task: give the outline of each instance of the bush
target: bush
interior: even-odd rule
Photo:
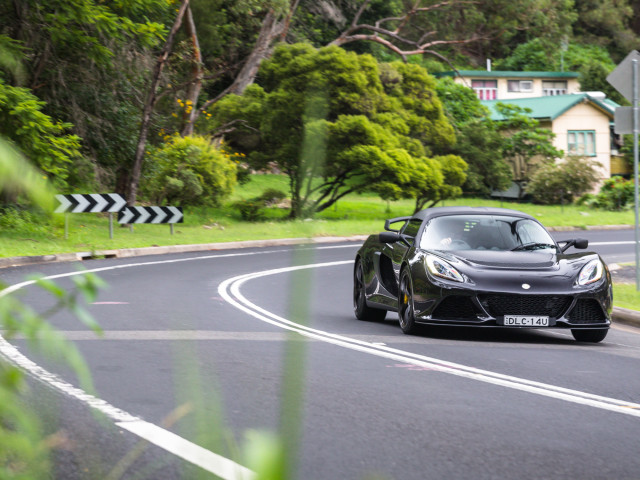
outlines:
[[[547,164],[539,168],[533,176],[526,189],[536,203],[551,204],[570,203],[593,188],[598,179],[595,164],[592,160],[579,157],[568,157],[564,162]]]
[[[263,208],[279,203],[286,197],[285,193],[277,189],[269,188],[263,192],[260,196],[251,199],[238,201],[234,205],[240,212],[242,219],[248,221],[256,221],[261,220],[264,216]]]
[[[167,204],[184,205],[219,205],[221,201],[230,194],[236,181],[237,164],[230,157],[211,145],[208,138],[199,136],[180,137],[176,135],[159,148],[151,151],[147,162],[148,166],[145,173],[145,182],[141,185],[143,196],[159,205]]]
[[[256,221],[260,220],[264,217],[264,213],[262,210],[264,206],[264,202],[263,202],[255,198],[253,199],[237,201],[234,205],[240,212],[241,218],[246,221]]]
[[[29,211],[11,207],[0,207],[0,230],[18,232],[29,234],[42,234],[46,235],[50,233],[50,226],[48,221],[44,215],[35,214]]]
[[[600,208],[617,211],[627,208],[634,203],[634,182],[631,180],[626,180],[621,177],[614,177],[605,181],[595,199],[595,205]]]
[[[285,199],[287,195],[286,193],[274,188],[269,188],[262,193],[257,199],[258,199],[264,202],[264,206],[268,206],[276,204],[280,202]]]

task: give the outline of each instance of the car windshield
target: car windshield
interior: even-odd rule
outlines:
[[[536,251],[548,249],[556,250],[556,244],[547,231],[538,223],[530,219],[505,215],[452,215],[450,216],[436,217],[429,222],[421,239],[420,245],[421,249],[438,250],[486,250],[509,251]]]

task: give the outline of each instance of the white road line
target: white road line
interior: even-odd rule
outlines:
[[[335,334],[307,327],[269,312],[247,300],[240,292],[240,287],[247,281],[266,276],[303,269],[329,267],[354,263],[350,260],[281,268],[237,276],[226,280],[219,285],[218,292],[226,300],[237,308],[262,321],[288,330],[297,332],[302,335],[346,348],[408,364],[429,368],[441,372],[548,397],[633,416],[640,417],[640,404],[597,395],[479,369],[435,358],[428,357]]]
[[[139,421],[119,422],[115,424],[127,430],[148,441],[170,452],[179,451],[181,458],[210,472],[224,479],[231,479],[246,480],[255,478],[255,473],[250,470],[223,457],[190,442],[175,434],[155,425],[145,421]]]
[[[104,414],[118,425],[174,455],[197,465],[226,480],[249,479],[255,477],[254,473],[233,461],[202,448],[157,426],[144,421],[66,382],[38,365],[23,355],[0,335],[0,355],[23,369],[34,378],[67,395],[77,399]],[[359,244],[347,245],[315,246],[311,245],[273,250],[261,250],[257,252],[245,252],[199,256],[175,259],[117,265],[77,271],[47,276],[45,279],[56,279],[80,275],[128,268],[213,259],[291,252],[296,249],[330,249],[359,247]],[[12,285],[0,291],[0,299],[22,288],[35,284],[35,279]]]

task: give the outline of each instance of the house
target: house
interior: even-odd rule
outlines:
[[[599,172],[602,180],[614,175],[629,175],[629,167],[619,153],[620,137],[613,132],[614,111],[619,105],[608,99],[601,92],[581,92],[577,72],[540,72],[494,71],[488,70],[484,71],[476,70],[463,70],[444,72],[433,74],[438,78],[450,77],[457,83],[473,89],[482,103],[490,109],[492,118],[497,120],[501,117],[495,108],[497,102],[514,105],[531,110],[530,116],[539,121],[542,127],[550,129],[555,135],[554,146],[568,155],[579,155],[593,158],[599,165]]]
[[[570,94],[516,99],[482,101],[481,103],[489,108],[492,120],[501,120],[501,115],[495,107],[499,103],[514,105],[530,111],[528,115],[540,122],[540,126],[551,130],[555,135],[553,143],[557,149],[564,151],[566,155],[578,155],[591,158],[597,162],[600,176],[603,180],[614,174],[624,174],[625,163],[621,161],[618,149],[618,138],[613,132],[614,111],[618,105],[599,92],[586,92]]]
[[[493,71],[460,70],[437,73],[433,73],[436,78],[452,77],[455,82],[472,88],[480,100],[505,100],[570,94],[580,92],[580,85],[578,79],[578,73],[570,72],[543,72]]]

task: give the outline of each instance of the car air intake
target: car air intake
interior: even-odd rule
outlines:
[[[533,315],[548,316],[554,318],[558,318],[565,312],[572,302],[572,297],[559,295],[482,295],[478,297],[483,306],[492,317],[499,317],[505,315]]]
[[[434,310],[432,314],[432,319],[453,320],[461,320],[468,321],[477,319],[477,312],[470,297],[466,296],[448,296],[442,300]]]
[[[581,299],[576,302],[576,304],[567,317],[571,323],[578,324],[602,323],[606,321],[606,316],[599,302],[594,299]]]

